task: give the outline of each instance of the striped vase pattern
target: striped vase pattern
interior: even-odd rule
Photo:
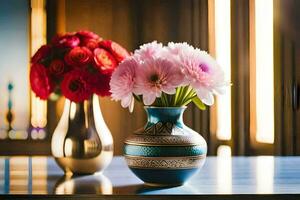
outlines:
[[[148,119],[147,123],[144,128],[140,129],[126,139],[124,149],[124,154],[127,164],[133,173],[147,184],[155,186],[176,186],[184,184],[186,181],[202,167],[205,161],[207,150],[207,144],[203,137],[198,133],[186,126],[183,122],[183,114],[186,107],[144,107],[147,113]]]

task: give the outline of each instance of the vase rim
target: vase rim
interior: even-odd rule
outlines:
[[[186,106],[179,106],[175,107],[169,106],[171,107],[166,107],[152,106],[144,106],[145,109],[149,108],[154,109],[185,109],[188,107]]]

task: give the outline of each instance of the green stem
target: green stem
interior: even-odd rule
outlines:
[[[188,90],[189,90],[189,86],[184,86],[186,87],[183,87],[182,91],[178,99],[177,106],[182,106],[183,102],[184,99],[187,94]]]
[[[195,90],[194,92],[193,88],[189,87],[189,90],[188,91],[182,100],[182,102],[180,103],[185,104],[186,100],[187,101],[195,95]]]
[[[159,98],[160,102],[159,107],[164,107],[164,103],[165,105],[164,101],[162,97]]]
[[[168,106],[170,106],[171,108],[172,104],[174,95],[166,95],[167,97],[168,102]]]
[[[177,104],[178,98],[180,95],[182,88],[183,87],[180,87],[176,89],[176,91],[174,99],[173,106],[176,106]]]
[[[156,106],[160,106],[161,105],[161,101],[160,98],[156,98],[155,102],[151,105]]]
[[[176,106],[180,106],[180,103],[182,98],[183,92],[184,94],[185,87],[181,87],[181,89],[180,89],[176,103],[175,107]]]
[[[162,93],[161,98],[163,102],[164,105],[162,106],[168,107],[169,106],[168,103],[168,99],[166,94],[164,93]]]
[[[193,100],[191,99],[188,100],[183,103],[183,106],[185,106],[191,102]]]
[[[197,96],[195,93],[194,95],[193,95],[188,98],[187,98],[183,104],[183,105],[187,105],[189,103],[193,100],[193,98]]]
[[[135,94],[133,94],[133,95],[136,101],[137,100],[138,102],[142,102],[142,101],[141,97]]]

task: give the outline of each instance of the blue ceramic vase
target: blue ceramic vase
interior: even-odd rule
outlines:
[[[147,184],[154,186],[176,186],[184,184],[187,180],[201,168],[205,161],[207,150],[207,146],[206,142],[202,136],[185,125],[183,121],[183,113],[186,107],[145,107],[146,113],[147,111],[148,120],[144,128],[140,129],[126,139],[125,144],[124,151],[126,162],[133,173]]]

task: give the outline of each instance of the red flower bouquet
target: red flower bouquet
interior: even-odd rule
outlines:
[[[94,93],[101,96],[111,96],[109,84],[112,73],[121,61],[129,56],[128,51],[120,45],[113,41],[109,40],[104,40],[95,33],[88,31],[80,31],[75,33],[67,33],[63,35],[58,35],[53,38],[50,44],[41,46],[31,59],[30,82],[32,89],[37,96],[42,99],[47,99],[51,93],[61,94],[70,100],[76,102],[80,102],[89,98]]]

